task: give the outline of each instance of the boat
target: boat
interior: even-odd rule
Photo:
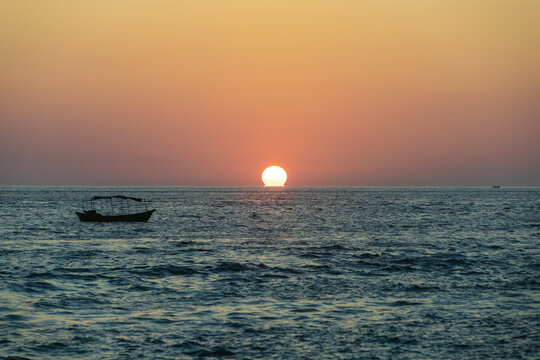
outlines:
[[[147,222],[156,209],[148,210],[147,204],[145,200],[141,198],[132,197],[121,195],[116,195],[112,196],[95,196],[83,203],[83,212],[75,212],[81,222]],[[109,200],[107,205],[107,200]]]
[[[493,185],[492,188],[499,188],[502,186],[498,185]]]

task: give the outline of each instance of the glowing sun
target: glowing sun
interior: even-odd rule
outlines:
[[[284,186],[287,179],[287,175],[285,171],[282,167],[276,166],[270,166],[265,169],[262,174],[262,180],[267,187],[272,186]]]

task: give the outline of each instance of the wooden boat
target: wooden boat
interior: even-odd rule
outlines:
[[[156,210],[154,209],[148,210],[146,202],[144,199],[119,195],[113,196],[94,196],[93,198],[86,202],[87,206],[83,205],[83,212],[75,212],[81,222],[146,222]],[[108,206],[102,203],[98,206],[96,202],[99,200],[109,200],[110,206],[110,213],[106,214],[101,214],[100,212],[107,211]],[[138,206],[130,205],[128,201],[133,201],[140,204]],[[99,208],[99,213],[96,209],[97,205]],[[120,204],[118,204],[118,200],[120,200]],[[131,212],[133,210],[136,212]]]

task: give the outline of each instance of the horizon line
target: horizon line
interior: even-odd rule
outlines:
[[[540,184],[535,185],[529,184],[517,184],[505,185],[501,184],[479,185],[397,185],[292,185],[276,186],[254,185],[171,185],[145,185],[123,184],[121,185],[105,184],[22,184],[0,184],[0,187],[86,187],[108,187],[112,188],[119,187],[144,188],[149,188],[153,187],[158,188],[258,188],[265,189],[307,188],[483,188],[497,186],[501,188],[527,188],[540,187]]]

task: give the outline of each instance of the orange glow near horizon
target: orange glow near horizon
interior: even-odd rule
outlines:
[[[398,1],[376,0],[275,0],[135,1],[129,0],[83,1],[62,0],[48,1],[7,0],[0,3],[0,185],[171,185],[254,186],[260,184],[260,170],[268,163],[284,163],[294,175],[286,185],[310,186],[371,185],[540,185],[540,33],[539,28],[540,0],[420,0]]]

